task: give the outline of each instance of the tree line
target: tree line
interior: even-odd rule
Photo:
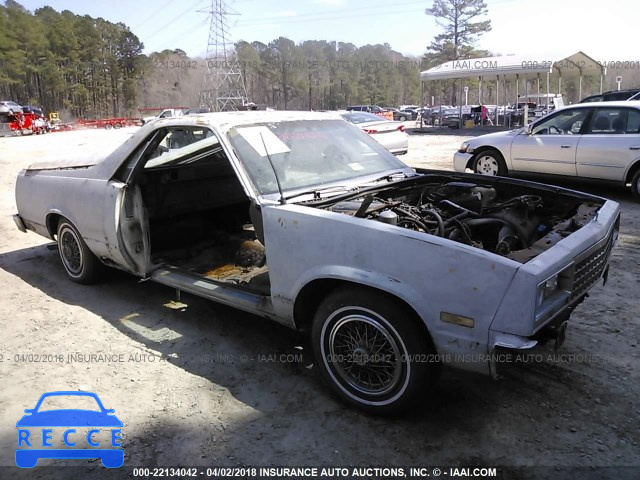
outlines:
[[[77,15],[67,10],[59,12],[48,6],[31,13],[14,0],[7,0],[4,6],[0,6],[0,98],[15,100],[23,104],[37,104],[47,111],[65,110],[74,116],[115,115],[137,108],[140,74],[144,57],[142,53],[143,45],[125,24],[109,22],[103,19]]]

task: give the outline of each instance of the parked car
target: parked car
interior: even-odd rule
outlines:
[[[619,101],[640,100],[640,88],[636,88],[634,89],[628,89],[624,90],[610,91],[602,93],[589,96],[580,101],[579,103],[601,102],[606,101]]]
[[[424,122],[431,125],[439,125],[440,121],[440,114],[441,110],[443,111],[447,109],[451,109],[454,107],[446,105],[438,106],[431,107],[427,109],[422,109],[420,112],[422,115]]]
[[[5,113],[11,115],[12,115],[16,113],[21,113],[23,112],[22,107],[18,104],[12,101],[0,101],[0,113]]]
[[[95,281],[104,265],[261,316],[308,333],[319,371],[336,394],[346,402],[373,413],[401,412],[412,406],[423,406],[442,364],[477,372],[496,375],[496,348],[525,349],[551,337],[561,344],[570,313],[602,275],[606,278],[610,252],[618,236],[619,204],[600,197],[514,179],[425,170],[414,171],[360,129],[333,112],[218,112],[162,119],[143,126],[104,160],[33,165],[19,173],[16,184],[17,226],[56,240],[63,267],[70,279],[81,284]]]
[[[386,148],[387,150],[396,155],[402,155],[408,153],[408,136],[404,129],[403,123],[383,119],[376,115],[365,112],[354,112],[350,112],[341,114],[342,118],[356,125]]]
[[[440,117],[440,125],[451,128],[460,128],[460,110],[457,108],[445,108],[447,109],[442,109],[442,113]]]
[[[394,120],[403,122],[405,121],[416,120],[419,112],[415,109],[405,109],[394,112],[393,116]]]
[[[454,156],[454,168],[461,173],[470,167],[474,172],[486,175],[527,174],[547,174],[563,177],[576,177],[594,179],[624,186],[630,184],[634,196],[640,200],[640,102],[598,102],[573,105],[554,112],[524,128],[481,136],[463,143]]]
[[[40,117],[44,118],[43,110],[39,107],[30,105],[24,105],[26,106],[22,106],[22,109],[23,113],[32,113]]]
[[[190,108],[185,111],[184,114],[185,115],[201,114],[210,112],[210,109],[206,107],[196,107],[194,108]]]
[[[386,111],[386,110],[381,107],[377,105],[356,105],[354,106],[349,106],[345,109],[348,111],[361,112],[378,113],[382,113]]]

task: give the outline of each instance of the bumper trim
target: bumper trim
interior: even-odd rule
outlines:
[[[518,350],[524,350],[534,348],[539,342],[530,338],[529,338],[497,331],[489,331],[489,355],[490,359],[489,364],[490,373],[493,379],[496,380],[500,377],[498,376],[496,363],[493,359],[494,352],[496,347]]]
[[[17,227],[21,232],[26,233],[27,233],[27,229],[22,219],[19,214],[13,214],[13,219]]]

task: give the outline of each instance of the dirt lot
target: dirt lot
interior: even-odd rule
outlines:
[[[372,418],[342,405],[323,387],[304,339],[277,324],[184,294],[181,301],[189,306],[177,309],[166,306],[176,296],[169,288],[115,272],[99,286],[84,287],[68,282],[51,243],[32,233],[19,233],[9,215],[15,213],[14,184],[18,171],[33,161],[92,154],[111,149],[135,130],[56,133],[44,136],[0,139],[0,284],[4,290],[0,304],[1,357],[0,428],[0,465],[13,465],[16,440],[15,422],[47,391],[83,389],[96,392],[123,422],[125,466],[183,465],[330,465],[591,466],[640,466],[640,313],[640,203],[634,203],[628,191],[568,185],[613,198],[622,204],[623,216],[619,245],[614,250],[608,285],[595,287],[590,297],[574,312],[560,356],[553,357],[552,345],[544,345],[541,357],[505,365],[502,380],[447,370],[424,404],[424,409],[403,418]],[[414,166],[451,169],[451,156],[464,137],[449,135],[412,135],[406,161]],[[557,478],[558,469],[520,471],[518,478]],[[597,478],[638,478],[639,470],[623,469]],[[44,470],[34,469],[30,478],[45,478]],[[60,461],[40,461],[51,466]],[[99,462],[89,464],[99,472]]]

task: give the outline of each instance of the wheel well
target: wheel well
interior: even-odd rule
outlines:
[[[629,170],[625,179],[625,184],[630,183],[633,177],[640,169],[640,161],[637,161]]]
[[[294,306],[294,321],[297,329],[304,333],[310,332],[314,315],[320,304],[331,292],[340,287],[356,287],[373,292],[378,295],[385,296],[398,302],[406,308],[407,312],[414,316],[416,321],[421,325],[427,335],[431,338],[430,334],[427,327],[418,314],[405,300],[384,290],[350,281],[337,279],[317,279],[305,285],[296,298]]]
[[[59,222],[63,218],[61,214],[51,213],[46,218],[46,225],[51,238],[54,238],[57,233]]]

